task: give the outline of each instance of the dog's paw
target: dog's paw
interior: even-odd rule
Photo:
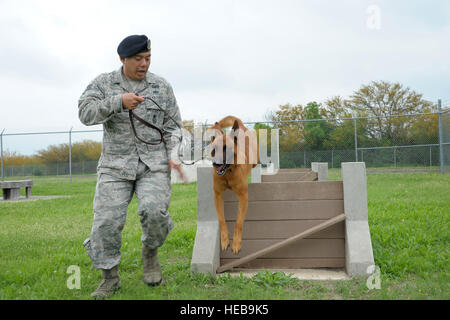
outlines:
[[[233,254],[238,254],[241,248],[241,241],[239,241],[233,240],[232,247],[232,251],[235,253]]]
[[[228,236],[221,236],[221,248],[224,252],[228,247],[229,245],[229,241]]]

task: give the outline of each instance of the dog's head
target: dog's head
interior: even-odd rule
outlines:
[[[236,163],[237,151],[236,144],[237,140],[234,134],[235,130],[239,129],[239,125],[237,121],[235,121],[233,126],[231,132],[227,134],[223,132],[218,122],[208,128],[214,130],[215,135],[211,136],[211,149],[210,154],[212,159],[212,163],[215,169],[218,176],[222,176],[226,174],[227,170],[233,167]]]

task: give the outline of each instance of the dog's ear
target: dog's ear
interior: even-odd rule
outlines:
[[[234,143],[237,143],[238,137],[239,124],[237,120],[235,120],[233,125],[232,127],[232,131],[231,136],[233,137]]]
[[[237,120],[236,119],[233,125],[232,130],[236,130],[239,129],[239,124]]]

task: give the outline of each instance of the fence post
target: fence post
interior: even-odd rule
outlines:
[[[69,169],[70,183],[72,183],[72,150],[72,131],[73,127],[71,127],[69,131]]]
[[[396,154],[396,149],[394,146],[394,167],[396,168],[397,167]]]
[[[306,150],[304,150],[304,168],[306,168]]]
[[[429,152],[429,158],[430,168],[430,172],[432,169],[432,150],[430,145]]]
[[[443,142],[443,138],[442,119],[442,106],[441,99],[439,99],[438,102],[438,117],[439,137],[439,155],[440,169],[440,173],[443,174],[444,172],[444,157]]]
[[[334,168],[334,149],[332,149],[331,152],[331,167]]]
[[[4,181],[4,165],[3,148],[3,134],[5,130],[6,129],[3,129],[0,135],[0,145],[1,163],[1,180]]]
[[[358,162],[358,158],[357,143],[357,120],[358,119],[354,118],[354,132],[355,148],[355,162]]]

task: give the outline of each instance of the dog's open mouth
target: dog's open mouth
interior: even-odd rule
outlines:
[[[219,176],[223,176],[225,174],[228,167],[228,164],[220,164],[222,165],[216,164],[215,166],[217,175]]]

